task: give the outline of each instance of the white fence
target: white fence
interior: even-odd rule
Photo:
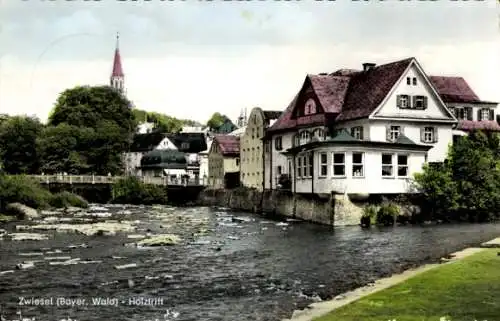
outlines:
[[[111,184],[120,179],[125,178],[125,176],[106,176],[84,175],[34,175],[30,176],[38,179],[43,184],[51,184],[55,183],[62,184]],[[141,182],[145,184],[169,186],[204,186],[208,183],[206,179],[202,178],[197,179],[193,178],[187,178],[181,179],[166,177],[138,176],[136,178]]]

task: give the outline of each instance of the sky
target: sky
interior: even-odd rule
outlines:
[[[301,86],[306,75],[334,71],[341,68],[359,69],[364,62],[385,63],[414,56],[428,75],[463,76],[482,100],[500,101],[500,2],[495,0],[469,1],[438,0],[434,1],[406,1],[388,0],[354,1],[348,0],[326,1],[205,1],[117,0],[83,1],[0,0],[0,113],[35,115],[45,122],[59,94],[66,89],[79,85],[108,85],[116,42],[116,33],[120,32],[120,49],[128,97],[137,108],[204,122],[217,110],[235,120],[242,110],[258,106],[266,110],[284,110]]]

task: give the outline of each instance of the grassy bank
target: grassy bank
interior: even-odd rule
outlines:
[[[441,266],[416,276],[400,284],[373,294],[338,309],[322,317],[313,320],[318,321],[385,321],[389,320],[404,321],[438,321],[442,320],[461,321],[495,321],[500,320],[500,256],[497,255],[498,249],[488,249],[455,262]]]

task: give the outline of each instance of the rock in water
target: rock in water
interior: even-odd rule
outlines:
[[[20,203],[11,203],[7,205],[6,210],[17,214],[19,219],[30,219],[39,218],[39,214],[38,214],[37,210],[27,206]]]

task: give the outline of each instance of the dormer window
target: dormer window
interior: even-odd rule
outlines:
[[[309,98],[305,104],[304,109],[304,115],[308,115],[315,114],[316,112],[316,104],[314,100],[315,99]]]
[[[181,145],[181,149],[189,149],[189,143],[187,142],[183,142]]]

